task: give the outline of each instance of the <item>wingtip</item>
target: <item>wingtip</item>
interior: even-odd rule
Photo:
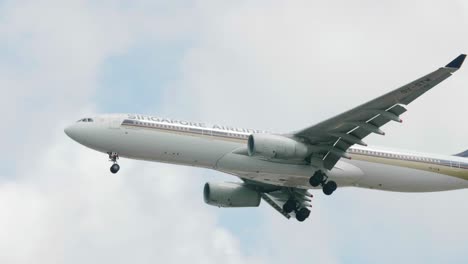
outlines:
[[[448,64],[444,67],[450,68],[459,69],[462,65],[466,57],[466,54],[461,54],[453,60]]]

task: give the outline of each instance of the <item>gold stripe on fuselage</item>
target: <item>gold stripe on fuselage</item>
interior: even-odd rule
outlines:
[[[351,158],[355,160],[367,161],[368,162],[383,164],[414,169],[422,170],[451,176],[466,180],[468,180],[468,170],[464,168],[454,167],[439,164],[435,163],[416,161],[410,160],[397,159],[384,157],[379,157],[367,155],[357,154],[350,154]]]
[[[213,135],[212,132],[218,132],[205,129],[195,129],[202,133],[196,133],[189,130],[185,130],[170,128],[169,126],[163,127],[159,126],[157,127],[149,126],[145,124],[122,124],[122,126],[127,127],[144,128],[142,129],[155,130],[167,133],[187,136],[191,136],[200,138],[204,138],[216,140],[220,140],[233,142],[240,143],[247,143],[247,137],[245,135],[226,131],[221,132],[226,135]],[[205,132],[210,131],[210,134]],[[179,128],[181,127],[176,127]]]

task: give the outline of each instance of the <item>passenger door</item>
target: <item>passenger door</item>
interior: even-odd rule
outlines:
[[[121,118],[113,117],[109,119],[109,128],[116,129],[120,129],[120,128],[122,122]]]

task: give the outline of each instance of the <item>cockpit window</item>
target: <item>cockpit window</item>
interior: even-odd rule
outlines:
[[[93,122],[93,119],[91,118],[84,118],[77,121],[78,122]]]

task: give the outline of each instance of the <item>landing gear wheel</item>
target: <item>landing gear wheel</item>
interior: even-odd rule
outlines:
[[[284,212],[288,214],[295,210],[297,206],[296,201],[295,201],[291,199],[290,199],[284,203],[283,208],[282,208]]]
[[[109,161],[113,162],[113,164],[110,168],[110,171],[114,174],[118,172],[120,168],[120,167],[117,163],[117,159],[118,161],[119,157],[118,153],[114,152],[108,152],[109,157]]]
[[[324,180],[324,173],[322,171],[318,170],[318,172],[317,170],[311,178],[310,176],[309,182],[311,186],[316,187],[320,185]]]
[[[323,190],[324,194],[329,195],[330,195],[337,189],[337,185],[335,181],[328,181],[327,183],[323,185]]]
[[[308,218],[310,214],[310,210],[306,208],[301,208],[300,210],[296,211],[296,219],[300,222],[302,222]]]
[[[110,167],[110,171],[114,174],[118,172],[120,168],[120,166],[116,163],[114,164]]]

